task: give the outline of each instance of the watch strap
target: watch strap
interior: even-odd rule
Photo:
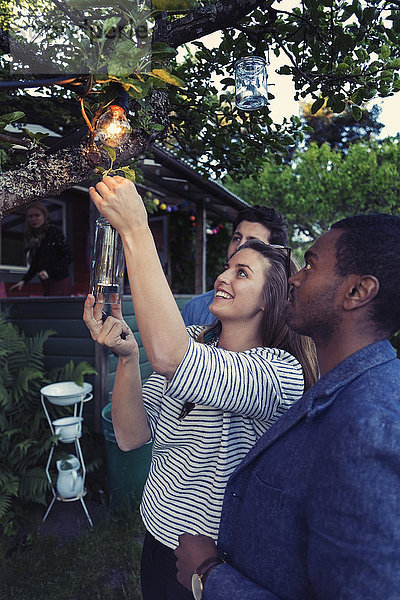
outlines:
[[[214,567],[224,562],[223,559],[217,556],[215,556],[207,559],[196,569],[196,573],[200,576],[203,586],[205,581],[208,575],[210,570]]]

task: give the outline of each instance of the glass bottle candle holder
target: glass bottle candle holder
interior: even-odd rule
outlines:
[[[90,293],[94,295],[96,302],[107,304],[120,304],[123,292],[123,282],[125,262],[122,241],[117,231],[105,218],[101,216],[97,219],[95,232],[93,252],[90,276]]]
[[[237,108],[247,111],[257,110],[266,106],[268,101],[266,61],[262,57],[250,56],[238,60],[235,65],[235,100]]]

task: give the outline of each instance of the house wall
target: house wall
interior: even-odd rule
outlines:
[[[90,214],[90,205],[87,198],[87,194],[79,193],[74,189],[74,194],[71,190],[65,193],[65,197],[69,194],[67,206],[70,206],[72,195],[71,226],[72,237],[73,263],[71,271],[73,272],[73,283],[72,294],[86,294],[89,289],[90,257],[91,249]]]
[[[84,409],[84,417],[89,429],[98,432],[102,432],[101,415],[101,410],[110,401],[118,361],[114,355],[105,349],[94,343],[82,319],[85,296],[71,297],[13,298],[1,298],[0,305],[2,313],[8,315],[9,319],[30,337],[44,330],[52,329],[56,333],[45,342],[44,349],[44,362],[47,368],[63,366],[72,359],[76,365],[82,361],[86,361],[96,369],[97,375],[88,376],[84,379],[93,385],[93,400],[86,403]],[[151,368],[141,342],[133,309],[131,296],[123,296],[123,314],[138,341],[140,350],[140,365],[142,381],[148,378],[151,372]],[[192,296],[176,296],[177,306],[181,309]]]

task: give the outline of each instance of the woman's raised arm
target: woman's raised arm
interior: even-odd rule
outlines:
[[[153,369],[171,379],[186,352],[188,344],[188,337],[184,323],[163,271],[151,231],[148,224],[147,213],[142,200],[131,180],[117,177],[106,177],[88,192],[98,209],[119,232],[123,242],[126,261],[135,314],[145,351]]]
[[[123,318],[120,306],[112,306],[112,316],[108,317],[103,324],[102,317],[102,304],[95,304],[94,296],[88,295],[85,304],[83,318],[94,340],[118,354],[119,358],[112,396],[112,418],[114,431],[118,445],[122,450],[127,451],[141,446],[151,440],[151,433],[143,403],[139,361],[139,349],[133,334]]]

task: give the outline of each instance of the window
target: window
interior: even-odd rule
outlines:
[[[25,227],[25,212],[28,207],[22,209],[17,209],[17,211],[3,218],[0,223],[0,268],[8,267],[8,270],[13,271],[12,267],[16,267],[15,271],[20,271],[21,267],[26,270],[27,263],[24,249],[25,245],[24,235]],[[43,201],[49,212],[50,219],[66,236],[66,208],[65,203],[55,198],[47,198]]]

